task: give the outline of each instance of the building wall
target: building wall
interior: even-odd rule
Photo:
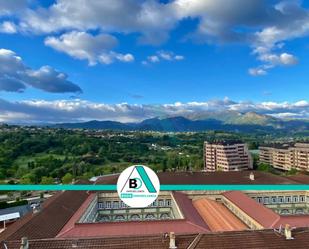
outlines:
[[[206,142],[204,144],[204,164],[205,170],[210,172],[219,171],[237,171],[249,169],[253,167],[252,159],[247,147],[246,144],[240,144],[242,143],[236,144],[227,145],[219,144],[213,144]]]
[[[281,170],[288,171],[294,168],[301,171],[309,171],[309,144],[301,143],[296,143],[294,147],[279,148],[269,147],[260,147],[260,162],[270,164],[275,168]]]
[[[144,208],[132,208],[128,207],[125,203],[121,201],[116,193],[98,193],[95,206],[96,206],[96,212],[97,214],[92,222],[106,222],[129,221],[159,220],[176,219],[182,219],[183,215],[181,214],[178,206],[170,192],[162,191],[161,192],[157,200],[148,207]],[[89,208],[86,213],[92,213]],[[89,222],[91,219],[83,219]],[[90,216],[85,214],[84,214],[84,216]],[[94,217],[93,215],[90,217]]]
[[[280,191],[278,192],[267,192],[249,193],[248,195],[259,203],[260,203],[273,210],[277,213],[281,215],[294,215],[309,214],[309,193],[306,191]]]
[[[97,204],[98,198],[96,194],[95,196],[86,210],[79,220],[80,223],[90,223],[95,221],[97,217],[98,211]]]
[[[221,202],[236,216],[251,229],[256,230],[263,229],[264,227],[248,215],[232,202],[228,199],[223,196],[222,197]]]

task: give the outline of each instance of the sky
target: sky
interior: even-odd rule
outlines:
[[[173,0],[74,0],[43,1],[33,0],[0,0],[0,122],[17,123],[40,123],[75,122],[95,119],[100,120],[114,120],[124,122],[136,122],[148,118],[165,115],[181,115],[191,113],[227,111],[245,112],[252,111],[281,118],[309,118],[309,84],[308,80],[309,64],[309,6],[307,1],[293,0]]]

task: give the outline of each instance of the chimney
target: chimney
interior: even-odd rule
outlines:
[[[252,182],[253,181],[255,180],[255,176],[253,172],[251,172],[249,176],[249,178]]]
[[[290,240],[294,239],[292,236],[292,230],[289,224],[286,224],[285,227],[284,233],[286,240]]]
[[[22,237],[21,242],[21,244],[20,249],[29,249],[29,243],[27,237]]]
[[[72,243],[72,248],[78,248],[78,240],[73,240]]]
[[[33,214],[36,214],[40,212],[41,211],[41,207],[39,206],[34,206],[33,209]]]
[[[169,238],[170,237],[169,249],[177,249],[175,238],[175,233],[174,232],[170,232]]]

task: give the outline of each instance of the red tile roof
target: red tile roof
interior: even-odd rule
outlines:
[[[63,239],[30,240],[29,245],[30,249],[70,249],[74,248],[83,249],[146,249],[163,249],[169,247],[169,237],[160,235],[158,236],[132,236],[128,237],[122,236],[121,237],[97,238]],[[196,235],[182,235],[177,238],[176,244],[178,249],[186,249],[193,240]],[[20,249],[20,241],[7,241],[6,245],[8,249]],[[2,243],[0,246],[1,249],[6,249]]]
[[[90,223],[76,224],[72,229],[62,233],[60,237],[65,238],[95,237],[112,236],[126,236],[130,235],[134,236],[141,235],[153,235],[162,234],[168,232],[173,231],[177,234],[185,234],[200,233],[208,231],[207,230],[186,220],[169,220],[165,221],[130,221],[126,222],[102,223]]]
[[[211,231],[234,231],[245,230],[249,228],[239,219],[228,209],[222,204],[216,201],[206,198],[202,198],[194,201],[193,204],[210,228]]]
[[[271,229],[272,230],[245,231],[198,234],[182,235],[176,235],[176,243],[177,249],[263,249],[308,249],[309,241],[309,228],[300,228],[292,231],[293,240],[286,240],[285,236]],[[58,239],[50,239],[30,240],[29,245],[30,249],[69,249],[73,248],[86,249],[154,249],[164,249],[169,247],[169,237],[163,235],[151,236],[135,236],[125,237],[125,236],[94,238],[80,238],[76,239],[72,238]],[[7,248],[12,249],[20,249],[20,241],[7,241],[6,244]],[[6,249],[2,241],[0,245],[0,249]]]
[[[4,232],[0,233],[0,241],[5,240],[18,240],[25,236],[30,239],[51,238],[55,237],[74,214],[86,199],[88,197],[88,193],[85,191],[66,191],[64,192],[59,192],[44,203],[41,209],[41,211],[35,214],[30,213],[25,216],[7,228]]]
[[[185,218],[186,219],[180,220],[148,221],[138,221],[120,222],[112,223],[108,222],[104,223],[78,223],[78,221],[87,208],[89,204],[94,198],[94,194],[91,195],[77,211],[59,233],[56,237],[97,237],[104,236],[147,235],[153,235],[167,232],[170,228],[176,233],[192,233],[205,232],[209,230],[208,226],[203,220],[194,207],[191,200],[186,196],[188,195],[178,192],[173,192],[173,195],[179,207]]]
[[[174,198],[177,203],[177,204],[180,209],[186,220],[192,223],[202,227],[208,230],[210,230],[208,226],[204,221],[203,219],[194,206],[192,200],[188,198],[189,197],[185,194],[180,192],[172,192]]]
[[[280,224],[283,228],[287,223],[293,227],[309,227],[309,215],[299,215],[281,216],[272,210],[257,202],[242,192],[240,191],[230,191],[222,194],[242,210],[249,216],[255,220],[265,228],[280,228]]]
[[[61,235],[62,234],[69,230],[71,230],[75,225],[87,209],[93,200],[96,196],[96,194],[94,193],[90,193],[88,197],[84,202],[78,209],[70,219],[64,226],[61,230],[57,235],[57,237],[60,237]]]
[[[277,228],[281,226],[283,227],[287,224],[288,224],[292,227],[309,227],[309,215],[293,215],[289,216],[281,216],[280,218],[275,225]]]
[[[286,240],[285,236],[273,230],[244,231],[234,232],[215,233],[203,234],[196,245],[189,249],[253,249],[309,249],[309,229],[297,229],[292,232],[294,239],[290,240]]]
[[[259,223],[260,224],[265,228],[270,228],[274,227],[277,222],[279,221],[280,217],[280,216],[270,209],[257,202],[242,192],[240,191],[231,191],[223,193],[223,196],[227,198],[229,200],[249,216]]]

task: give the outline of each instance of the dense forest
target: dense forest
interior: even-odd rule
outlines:
[[[266,141],[273,141],[273,136],[265,134],[245,134],[214,131],[194,133],[129,132],[95,131],[55,129],[48,128],[0,126],[0,178],[2,182],[11,184],[18,183],[24,184],[39,183],[43,184],[64,183],[70,183],[72,179],[87,178],[94,176],[120,172],[126,167],[133,164],[142,164],[150,166],[157,171],[176,170],[201,170],[203,166],[203,141],[239,139],[247,143],[252,150],[257,149],[260,144]]]

